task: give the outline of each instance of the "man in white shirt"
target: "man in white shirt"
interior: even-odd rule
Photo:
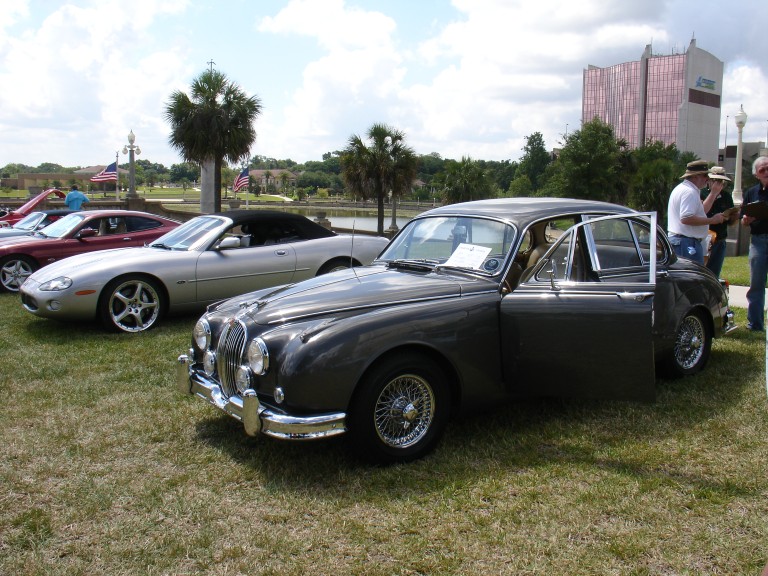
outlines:
[[[723,222],[723,213],[714,214],[711,218],[706,216],[718,194],[711,192],[702,203],[700,189],[706,186],[708,179],[708,163],[704,160],[697,160],[687,164],[686,171],[681,177],[683,181],[674,188],[670,196],[668,206],[668,222],[667,229],[669,240],[676,254],[680,257],[689,259],[704,265],[704,246],[703,241],[708,237],[709,224],[719,224]]]

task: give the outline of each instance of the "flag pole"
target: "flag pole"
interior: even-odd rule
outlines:
[[[246,209],[248,209],[249,205],[249,184],[250,182],[249,181],[246,185],[246,194],[245,192],[246,198]],[[243,169],[246,169],[247,166],[244,166]],[[765,145],[768,146],[768,143]],[[250,175],[248,178],[250,179]]]
[[[116,179],[116,189],[115,187],[116,200],[118,201],[120,200],[119,185],[119,172],[118,167],[119,151],[120,150],[116,151],[115,171]]]

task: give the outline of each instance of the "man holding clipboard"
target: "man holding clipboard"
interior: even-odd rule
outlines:
[[[750,330],[765,331],[764,315],[766,279],[768,275],[768,157],[762,156],[753,161],[752,172],[758,180],[757,184],[744,192],[741,210],[741,221],[743,226],[749,226],[751,235],[750,240],[749,257],[750,271],[750,287],[747,293],[748,309],[747,314],[748,326]]]

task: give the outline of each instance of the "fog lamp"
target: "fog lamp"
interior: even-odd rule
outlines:
[[[248,389],[251,388],[251,376],[250,369],[246,366],[240,366],[237,370],[235,378],[235,382],[237,389],[241,395]]]
[[[212,377],[215,371],[216,361],[216,356],[214,352],[208,349],[203,356],[203,364],[204,370],[207,376]]]

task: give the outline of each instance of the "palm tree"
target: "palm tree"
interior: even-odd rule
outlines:
[[[342,179],[352,193],[366,199],[372,197],[377,198],[378,208],[378,220],[377,231],[380,236],[384,234],[384,197],[391,192],[393,199],[409,191],[417,174],[417,157],[411,148],[405,145],[405,133],[384,124],[377,124],[371,126],[367,133],[368,146],[358,134],[351,136],[345,149],[341,155]]]
[[[491,180],[483,170],[478,162],[474,161],[469,157],[462,157],[460,162],[451,161],[447,162],[443,185],[443,203],[449,204],[493,197],[494,193]]]
[[[257,96],[248,97],[243,90],[233,83],[221,72],[214,70],[204,71],[191,84],[191,97],[178,90],[172,93],[165,110],[165,117],[172,127],[169,144],[181,152],[184,161],[202,163],[214,161],[214,198],[213,209],[217,212],[221,210],[221,170],[225,160],[235,164],[249,157],[249,151],[256,137],[254,121],[261,112],[261,102]],[[201,209],[204,200],[201,196]]]

